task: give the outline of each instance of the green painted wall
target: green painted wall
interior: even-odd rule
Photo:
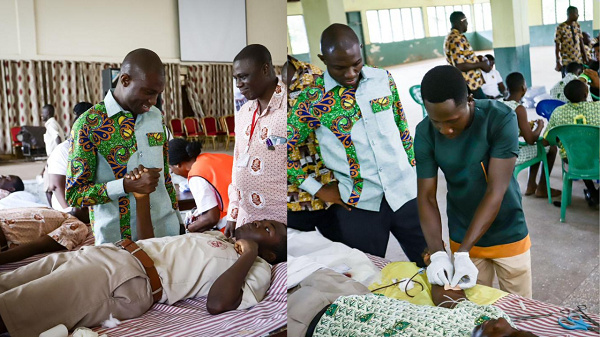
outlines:
[[[310,63],[311,59],[310,54],[308,53],[304,54],[299,54],[291,55],[295,58],[301,61],[305,62]]]
[[[440,57],[444,57],[443,46],[445,36],[439,36],[407,41],[389,43],[369,44],[365,46],[365,51],[367,59],[367,64],[380,67],[384,67]],[[474,50],[481,50],[492,49],[491,34],[491,32],[478,32],[465,34],[469,40]]]
[[[524,46],[499,48],[494,48],[495,64],[496,69],[500,72],[501,76],[505,79],[507,75],[513,72],[520,72],[524,77],[528,86],[532,86],[531,75],[530,54],[529,45],[522,45]]]
[[[530,26],[530,44],[532,47],[543,46],[553,46],[554,42],[555,30],[557,25],[556,24],[552,25],[548,25]],[[593,31],[593,21],[580,21],[580,25],[583,31],[585,31],[589,33]],[[593,34],[597,37],[597,32]]]

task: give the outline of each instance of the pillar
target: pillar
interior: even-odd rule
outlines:
[[[346,16],[344,7],[343,0],[301,0],[302,10],[306,28],[310,52],[311,63],[325,70],[324,64],[320,60],[317,55],[321,53],[320,48],[320,40],[321,34],[325,28],[334,23],[338,23],[347,24]]]
[[[514,0],[491,0],[491,4],[492,20],[494,24],[493,33],[493,43],[496,67],[504,79],[510,72],[519,72],[523,74],[528,86],[532,86],[530,58],[530,42],[528,16],[528,1]]]

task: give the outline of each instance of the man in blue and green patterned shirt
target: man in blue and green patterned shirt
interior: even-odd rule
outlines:
[[[105,99],[83,114],[72,127],[66,185],[66,200],[73,207],[91,206],[90,216],[97,244],[113,242],[126,238],[137,240],[135,202],[131,192],[150,193],[152,223],[156,237],[176,235],[180,233],[181,218],[177,208],[176,196],[169,172],[166,135],[161,113],[155,106],[158,95],[164,90],[165,82],[164,68],[158,55],[148,49],[138,49],[129,53],[123,61],[117,88],[107,93]],[[137,180],[126,179],[125,174],[142,165],[150,171]]]
[[[355,33],[347,25],[333,24],[324,31],[321,38],[322,54],[318,55],[327,67],[327,71],[316,79],[315,84],[302,92],[288,118],[288,155],[313,132],[319,141],[319,150],[326,167],[333,171],[337,182],[324,185],[307,173],[304,167],[290,157],[288,161],[288,180],[308,192],[326,202],[335,203],[331,208],[335,219],[328,225],[318,226],[320,232],[330,239],[378,256],[385,256],[390,231],[398,240],[410,260],[419,264],[423,264],[421,255],[426,245],[418,218],[416,200],[416,180],[414,154],[412,140],[394,80],[387,71],[363,65],[360,43]]]

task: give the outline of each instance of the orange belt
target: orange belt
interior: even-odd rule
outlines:
[[[115,243],[116,246],[121,248],[127,251],[141,262],[145,270],[150,282],[154,303],[155,302],[159,301],[162,297],[163,288],[162,288],[160,279],[152,259],[134,242],[129,239],[124,239]]]

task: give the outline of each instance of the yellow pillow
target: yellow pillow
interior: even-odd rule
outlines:
[[[397,284],[374,292],[389,297],[407,301],[414,304],[434,306],[431,294],[431,286],[427,278],[425,271],[421,272],[412,279],[421,283],[424,287],[424,290],[415,282],[413,289],[408,290],[408,294],[415,296],[411,298]],[[375,282],[369,286],[369,290],[373,290],[380,287],[391,284],[393,279],[399,280],[405,278],[410,278],[418,272],[420,268],[414,263],[410,262],[394,262],[389,264],[381,271],[380,278],[380,282]],[[475,287],[465,290],[465,294],[470,301],[480,305],[489,305],[494,303],[499,299],[509,294],[498,289],[480,285],[476,285]]]

